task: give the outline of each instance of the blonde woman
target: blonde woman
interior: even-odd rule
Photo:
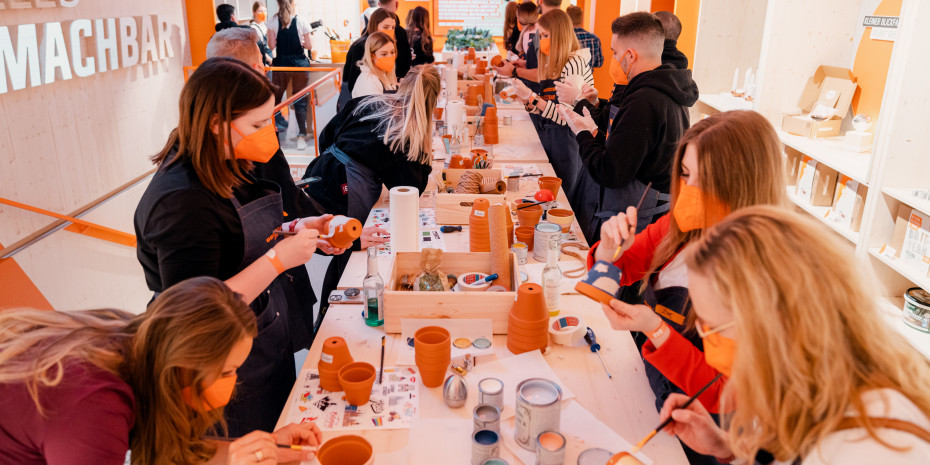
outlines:
[[[808,465],[926,464],[930,458],[930,364],[883,321],[876,296],[847,250],[838,245],[838,239],[815,221],[786,210],[761,206],[740,210],[710,230],[685,253],[697,325],[703,335],[707,362],[731,376],[723,397],[734,410],[725,420],[725,430],[718,428],[698,402],[683,410],[684,396],[670,397],[660,416],[674,419],[667,430],[695,449],[727,461],[771,455],[780,462]]]
[[[395,63],[397,56],[396,44],[393,38],[382,32],[375,32],[369,35],[365,43],[366,51],[363,58],[357,62],[361,72],[352,91],[352,99],[371,95],[379,95],[393,92],[397,90],[397,80],[395,72]]]
[[[0,412],[0,463],[59,463],[96,465],[123,464],[127,450],[131,450],[132,465],[174,465],[207,463],[242,464],[269,464],[310,459],[313,454],[277,448],[276,444],[319,445],[322,435],[315,425],[289,425],[271,434],[256,430],[230,443],[211,441],[204,436],[224,434],[214,426],[223,422],[223,407],[235,393],[237,368],[246,360],[258,331],[256,319],[241,297],[216,278],[200,277],[184,281],[166,290],[139,317],[116,310],[65,312],[29,310],[7,310],[0,314]]]
[[[555,83],[562,82],[580,88],[586,84],[593,87],[594,83],[592,71],[590,67],[590,52],[580,47],[570,19],[564,11],[555,8],[540,16],[537,27],[539,37],[538,64],[537,74],[540,88],[538,95],[518,79],[513,81],[517,96],[521,98],[526,106],[527,110],[542,115],[537,129],[543,146],[557,176],[562,179],[562,186],[568,196],[572,198],[576,181],[581,172],[582,165],[578,152],[578,145],[571,130],[556,110],[559,105]]]

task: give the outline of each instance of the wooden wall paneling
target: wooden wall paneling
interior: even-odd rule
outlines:
[[[692,68],[701,93],[713,94],[730,91],[734,69],[739,68],[741,86],[747,67],[757,71],[759,60],[765,16],[767,0],[750,0],[736,3],[724,0],[702,0],[701,11],[697,32],[699,37],[696,43]]]

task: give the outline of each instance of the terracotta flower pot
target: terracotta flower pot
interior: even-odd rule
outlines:
[[[360,436],[354,435],[346,435],[333,438],[322,444],[317,453],[317,459],[320,465],[370,465],[374,463],[374,458],[373,449],[370,443],[365,439]]]
[[[476,54],[476,50],[474,47],[471,47],[467,50],[466,59],[467,60],[475,62],[477,56]]]
[[[346,400],[352,405],[357,406],[365,405],[369,401],[376,374],[376,370],[371,364],[363,362],[353,362],[342,367],[339,371],[339,380],[345,395]]]
[[[424,327],[416,332],[414,338],[415,356],[423,385],[431,388],[440,386],[444,379],[445,374],[451,361],[451,344],[449,331],[440,327]]]
[[[475,74],[478,75],[485,74],[487,71],[487,62],[484,60],[477,60],[476,63]]]
[[[533,322],[548,319],[548,313],[543,292],[542,286],[535,283],[525,283],[519,287],[516,300],[511,309],[510,314],[518,319]]]
[[[438,106],[434,108],[433,113],[433,119],[439,121],[437,120],[441,120],[443,115],[444,109],[443,107],[438,107]]]
[[[550,176],[543,176],[538,179],[539,190],[547,189],[554,194],[557,194],[561,186],[562,182],[561,178]]]
[[[503,58],[499,55],[495,55],[495,56],[491,58],[490,63],[491,65],[496,67],[501,66],[503,62]]]
[[[535,229],[530,226],[522,226],[515,228],[515,232],[517,241],[525,243],[528,247],[528,251],[532,251],[534,242],[535,233]]]
[[[508,318],[508,333],[512,332],[518,334],[528,337],[538,336],[541,331],[548,328],[548,320],[542,320],[534,322],[528,322],[514,318]]]
[[[574,219],[574,214],[571,210],[563,209],[550,209],[547,214],[547,217],[549,221],[560,226],[564,234],[570,231],[572,223]]]
[[[540,336],[530,337],[525,337],[517,335],[512,335],[508,333],[508,337],[507,341],[508,345],[522,349],[525,351],[544,348],[548,345],[548,334],[544,334]]]
[[[464,164],[463,159],[461,155],[452,155],[450,161],[449,168],[452,169],[460,169],[464,168]]]
[[[324,341],[318,368],[320,375],[321,387],[327,391],[336,392],[343,390],[338,379],[338,371],[344,366],[354,361],[350,353],[345,340],[341,337],[331,337]]]
[[[339,248],[347,248],[351,247],[352,243],[362,235],[362,225],[360,221],[354,218],[339,215],[332,218],[329,224],[328,236],[320,236],[325,239],[334,247]]]
[[[483,95],[483,84],[470,84],[466,87],[465,104],[467,106],[478,106],[479,104],[478,97]]]
[[[542,205],[534,205],[517,210],[518,226],[526,226],[535,227],[539,222],[543,213]]]
[[[620,290],[620,281],[622,277],[622,270],[616,266],[605,261],[597,261],[587,273],[575,286],[575,290],[584,295],[594,300],[609,306],[610,300],[619,298]]]
[[[471,213],[469,217],[469,230],[470,252],[490,252],[490,240],[488,210],[489,206],[489,201],[483,197],[475,199]]]
[[[525,283],[518,288],[517,299],[510,311],[508,322],[508,334],[507,341],[508,349],[515,353],[522,353],[532,350],[545,348],[548,344],[548,313],[541,285],[533,283]]]

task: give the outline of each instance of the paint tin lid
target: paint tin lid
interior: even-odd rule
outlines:
[[[466,338],[458,338],[454,340],[453,345],[458,348],[463,349],[468,347],[472,345],[472,341]]]
[[[538,232],[548,233],[552,233],[561,232],[561,226],[553,223],[538,223],[535,228]]]
[[[481,349],[485,349],[490,347],[491,346],[491,342],[489,339],[485,338],[478,338],[473,342],[473,346],[476,348]]]
[[[926,306],[930,307],[930,292],[927,291],[919,287],[909,288],[905,293],[905,298],[909,298],[913,300],[917,303]]]
[[[578,457],[577,464],[580,465],[606,465],[613,455],[613,453],[604,449],[598,448],[590,448],[583,451]]]

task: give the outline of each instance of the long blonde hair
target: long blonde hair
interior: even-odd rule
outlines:
[[[407,151],[407,160],[427,165],[432,162],[431,137],[432,113],[435,108],[441,84],[439,75],[435,66],[428,64],[413,67],[404,78],[395,94],[374,95],[364,98],[355,110],[356,115],[363,115],[362,121],[374,119],[380,122],[375,129],[385,145],[395,152]]]
[[[679,141],[671,167],[671,206],[673,210],[678,198],[682,173],[682,160],[688,145],[694,145],[697,152],[698,175],[701,183],[701,190],[728,205],[731,211],[744,207],[759,205],[787,206],[782,147],[774,128],[762,115],[756,112],[739,110],[715,114],[694,124]],[[687,243],[700,237],[703,230],[682,232],[672,214],[670,227],[655,252],[649,274],[655,273],[666,263]],[[708,203],[704,211],[713,211]]]
[[[294,15],[295,7],[295,0],[277,0],[279,10],[277,14],[281,28],[286,28],[290,27],[290,22]]]
[[[368,67],[369,71],[375,75],[380,81],[386,90],[396,88],[398,83],[396,75],[396,67],[389,72],[384,72],[375,66],[373,56],[380,48],[387,44],[393,44],[395,48],[395,53],[398,53],[396,41],[383,32],[373,32],[367,38],[365,44],[365,52],[362,58],[358,63],[359,66],[364,65]]]
[[[214,455],[216,449],[201,437],[222,420],[222,408],[205,413],[195,411],[182,401],[180,393],[184,386],[191,386],[195,396],[200,396],[204,379],[218,376],[232,347],[244,337],[255,337],[257,333],[255,318],[249,306],[220,280],[208,277],[198,277],[181,282],[164,291],[143,314],[136,316],[117,310],[97,310],[74,312],[56,312],[22,309],[0,312],[0,383],[24,383],[41,414],[46,410],[39,400],[42,389],[59,385],[63,380],[65,367],[72,364],[90,364],[118,376],[129,384],[135,396],[136,421],[130,441],[132,463],[149,465],[190,464],[206,461]]]
[[[558,8],[547,12],[538,18],[538,26],[548,31],[550,38],[550,50],[548,55],[543,54],[541,50],[537,50],[538,62],[540,72],[539,79],[556,79],[560,77],[562,70],[569,59],[572,53],[580,49],[580,45],[574,32],[573,24],[565,11]]]
[[[841,241],[815,221],[788,210],[767,206],[756,206],[735,212],[687,250],[687,268],[708,278],[722,305],[733,311],[739,338],[732,373],[724,393],[724,400],[735,402],[736,409],[728,421],[731,448],[737,456],[751,458],[762,447],[782,462],[812,453],[816,445],[835,430],[850,409],[871,437],[882,443],[866,414],[861,395],[867,391],[890,387],[911,400],[925,416],[930,416],[930,364],[889,328],[880,315],[876,295],[848,252],[836,244]]]

